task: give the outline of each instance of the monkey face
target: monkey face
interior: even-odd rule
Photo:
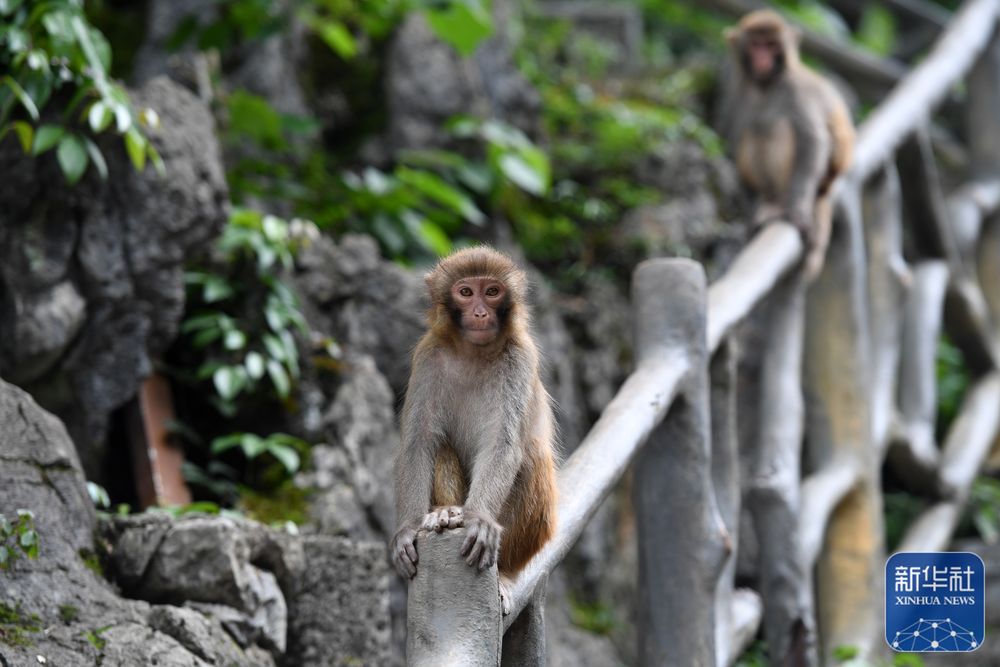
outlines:
[[[746,36],[743,46],[743,61],[745,69],[754,81],[760,84],[765,84],[775,79],[783,69],[785,57],[783,44],[778,35],[772,30],[750,31]]]
[[[499,334],[508,297],[507,290],[502,282],[493,278],[481,277],[470,277],[460,279],[453,284],[450,293],[450,310],[464,340],[474,345],[486,345],[492,343]]]

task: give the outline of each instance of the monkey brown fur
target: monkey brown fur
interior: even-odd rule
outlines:
[[[758,10],[744,16],[736,26],[725,31],[734,58],[735,86],[725,112],[726,133],[742,180],[756,198],[751,224],[757,226],[779,219],[787,220],[800,230],[807,246],[805,274],[811,278],[821,270],[829,238],[832,219],[831,186],[835,179],[849,167],[853,153],[855,134],[849,111],[838,91],[825,79],[800,63],[798,34],[773,10]]]
[[[462,250],[442,260],[425,278],[431,299],[428,330],[416,347],[402,418],[402,442],[395,462],[396,498],[399,527],[390,547],[393,563],[403,578],[415,576],[418,559],[416,544],[418,530],[437,530],[465,526],[468,534],[461,550],[468,564],[483,569],[496,562],[503,578],[513,577],[554,533],[556,490],[553,416],[550,399],[540,380],[538,351],[530,333],[526,276],[508,257],[485,246]]]

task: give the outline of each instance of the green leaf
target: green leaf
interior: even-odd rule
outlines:
[[[229,449],[239,446],[242,440],[243,434],[241,433],[236,433],[225,436],[216,438],[212,440],[210,447],[211,452],[215,454],[221,453]]]
[[[265,440],[254,434],[246,433],[241,435],[240,446],[247,459],[254,459],[266,451],[267,451],[267,444]]]
[[[241,135],[248,138],[266,148],[275,149],[282,149],[287,145],[282,130],[282,123],[280,114],[263,98],[238,89],[226,99],[226,106],[228,111],[229,131],[235,135]]]
[[[37,533],[32,530],[27,530],[20,534],[19,543],[22,549],[28,549],[33,545],[37,544]]]
[[[336,53],[345,60],[351,59],[357,55],[358,50],[356,42],[353,36],[344,25],[338,22],[323,21],[319,29],[319,34],[323,41]]]
[[[98,133],[103,132],[110,124],[114,118],[114,114],[107,104],[100,100],[93,103],[88,111],[87,116],[88,122],[93,132]]]
[[[402,182],[412,187],[433,200],[460,215],[473,224],[482,225],[485,221],[485,216],[465,194],[431,172],[411,169],[406,167],[401,167],[396,170],[396,177]]]
[[[88,494],[94,504],[98,507],[106,508],[110,506],[110,498],[107,491],[102,486],[90,481],[87,481],[86,486],[87,486]]]
[[[231,285],[222,278],[215,276],[207,276],[204,285],[202,296],[203,300],[207,303],[214,303],[233,296],[235,292]]]
[[[4,545],[0,545],[0,569],[5,569],[8,567],[10,560],[10,551],[8,547]]]
[[[38,155],[46,151],[55,146],[64,135],[65,131],[63,127],[55,125],[46,124],[39,127],[35,135],[32,151],[33,155]]]
[[[262,337],[268,355],[279,362],[285,360],[285,349],[281,341],[275,336],[267,334]]]
[[[423,220],[420,226],[420,238],[422,242],[426,247],[437,255],[442,257],[448,255],[452,249],[452,244],[450,240],[443,230],[436,224],[427,220]]]
[[[293,448],[272,442],[268,442],[267,451],[283,465],[289,474],[294,474],[299,469],[300,463],[300,458],[297,452]]]
[[[865,5],[855,39],[858,43],[879,55],[884,56],[890,55],[895,47],[896,37],[896,23],[893,14],[883,6],[869,3]]]
[[[125,133],[124,137],[127,152],[132,163],[137,171],[143,171],[145,165],[146,153],[146,139],[134,128],[129,128]]]
[[[1,80],[14,94],[28,113],[32,120],[37,121],[39,118],[39,111],[35,103],[16,80],[8,74]]]
[[[166,173],[165,165],[159,153],[156,149],[151,141],[147,143],[147,155],[158,175],[162,177]]]
[[[507,153],[499,157],[498,164],[501,171],[509,180],[522,189],[531,194],[538,196],[544,195],[548,191],[549,181],[549,175],[540,162],[536,160],[529,161],[525,159],[526,155],[524,151],[520,154]]]
[[[243,348],[246,344],[247,340],[246,336],[242,331],[236,330],[230,330],[225,335],[223,343],[224,347],[228,350],[238,350]]]
[[[267,361],[267,372],[279,396],[283,398],[287,397],[290,393],[290,380],[284,367],[278,362],[273,359]]]
[[[238,376],[233,367],[229,366],[222,366],[213,373],[213,383],[220,396],[225,400],[233,400],[239,393],[241,388]]]
[[[68,182],[72,185],[79,181],[85,171],[89,161],[86,145],[80,137],[74,134],[66,134],[59,142],[57,150],[57,158],[61,168]]]
[[[425,15],[429,25],[440,40],[450,45],[463,56],[470,56],[482,41],[493,33],[493,22],[489,11],[482,0],[452,0],[443,9],[433,8],[425,10]]]
[[[103,156],[98,147],[88,136],[85,140],[86,148],[91,160],[97,169],[99,174],[102,179],[106,180],[108,176],[108,171],[106,163]]]
[[[261,379],[265,372],[265,364],[263,356],[257,352],[253,351],[247,354],[244,360],[244,365],[250,378],[257,380]]]
[[[17,135],[23,150],[26,154],[31,151],[31,147],[33,142],[34,130],[31,125],[23,121],[15,121],[10,125],[9,129],[12,129]]]

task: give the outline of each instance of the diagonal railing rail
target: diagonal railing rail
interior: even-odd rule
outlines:
[[[957,11],[926,59],[906,74],[859,128],[855,163],[838,185],[836,221],[824,272],[807,288],[797,271],[804,247],[790,224],[772,223],[753,239],[719,280],[707,287],[702,266],[688,260],[658,259],[641,263],[632,279],[636,367],[559,473],[558,532],[507,591],[511,614],[500,616],[495,569],[478,576],[457,557],[460,530],[421,537],[421,568],[409,587],[408,665],[544,665],[543,613],[545,582],[629,466],[633,466],[639,554],[639,662],[643,665],[731,665],[762,623],[773,662],[831,665],[833,648],[849,644],[868,656],[880,650],[884,549],[880,472],[884,464],[935,498],[928,510],[909,527],[902,544],[908,551],[946,548],[975,477],[1000,430],[1000,217],[994,213],[1000,201],[1000,2],[969,0]],[[946,196],[938,176],[929,132],[932,112],[960,84],[965,83],[966,134],[970,137],[968,181]],[[958,344],[975,374],[957,417],[940,447],[935,441],[935,344],[942,329]],[[734,361],[736,327],[757,312],[766,327],[762,377],[757,387],[737,387]],[[758,590],[736,589],[733,576],[742,496],[746,498],[760,547]],[[737,442],[734,411],[756,403],[754,438]],[[868,63],[868,76],[876,81],[887,69]],[[735,395],[751,391],[757,400],[736,402]],[[751,469],[739,469],[740,449]]]

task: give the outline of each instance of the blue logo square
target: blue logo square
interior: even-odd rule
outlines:
[[[885,638],[890,647],[897,651],[914,652],[964,652],[976,650],[983,643],[985,627],[985,570],[982,558],[971,552],[904,552],[895,554],[887,560],[885,574]]]

